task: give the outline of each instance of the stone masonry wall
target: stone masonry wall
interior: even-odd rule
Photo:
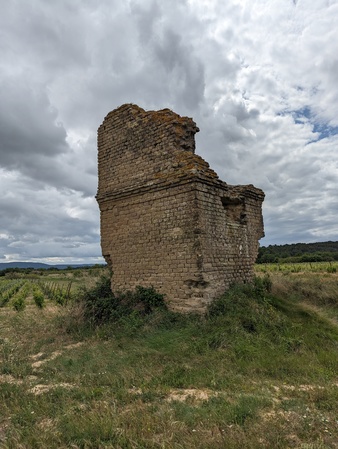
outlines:
[[[172,309],[183,311],[203,311],[210,300],[221,293],[233,282],[249,282],[253,275],[253,265],[257,255],[258,241],[263,235],[263,224],[261,206],[264,196],[262,191],[252,186],[230,186],[219,180],[217,175],[202,158],[196,155],[194,135],[199,130],[192,119],[180,116],[169,110],[147,112],[135,105],[126,104],[108,114],[98,131],[98,150],[99,182],[97,198],[101,214],[101,243],[103,255],[113,271],[112,290],[132,289],[137,285],[152,286],[166,295],[166,300]]]

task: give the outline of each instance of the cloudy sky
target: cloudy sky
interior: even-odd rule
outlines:
[[[0,261],[43,261],[49,263],[101,263],[98,209],[95,198],[97,186],[97,161],[96,132],[106,113],[124,103],[135,103],[147,110],[169,107],[179,114],[193,117],[201,131],[197,136],[197,153],[206,159],[223,180],[230,184],[252,184],[265,190],[264,216],[266,237],[261,240],[261,245],[338,240],[338,0],[24,0],[0,0]]]

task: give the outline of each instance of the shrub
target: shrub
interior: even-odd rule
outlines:
[[[83,302],[85,317],[89,320],[97,324],[109,321],[115,321],[128,316],[133,316],[134,318],[138,315],[147,315],[151,313],[156,309],[167,309],[164,299],[164,295],[160,294],[152,287],[137,286],[135,291],[127,291],[114,294],[111,289],[111,280],[109,276],[102,275],[94,287],[90,289],[84,288],[80,299]]]
[[[117,305],[115,298],[111,290],[111,284],[110,277],[102,275],[92,289],[83,288],[80,297],[80,301],[83,303],[85,318],[96,323],[107,321],[111,319],[113,312]]]
[[[24,297],[20,295],[13,301],[13,308],[18,312],[19,312],[25,309],[25,299]]]
[[[121,305],[129,309],[133,310],[137,310],[146,314],[151,313],[154,309],[159,308],[166,309],[167,307],[164,301],[164,295],[157,292],[153,287],[149,287],[137,286],[134,292],[130,292],[123,293],[119,295]]]
[[[265,274],[264,277],[255,277],[253,281],[253,286],[255,295],[262,296],[266,293],[270,293],[272,288],[272,282],[270,277],[269,274]]]
[[[33,292],[33,298],[37,307],[39,308],[43,308],[44,306],[44,296],[42,292],[38,290],[37,290]]]

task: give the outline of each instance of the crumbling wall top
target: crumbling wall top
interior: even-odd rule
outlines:
[[[141,126],[148,130],[156,125],[156,134],[161,136],[161,138],[166,140],[171,147],[178,148],[195,153],[195,141],[194,136],[199,130],[192,118],[181,116],[167,108],[159,111],[146,111],[142,108],[133,104],[125,104],[107,114],[102,125],[104,127],[107,122],[116,123],[121,124],[121,119],[126,128],[136,130],[137,126]],[[153,133],[148,133],[148,138],[154,137]]]
[[[201,177],[216,180],[218,176],[201,157],[195,154],[195,135],[199,130],[194,121],[188,117],[182,117],[169,109],[165,109],[158,111],[146,111],[135,104],[126,104],[108,113],[98,131],[99,161],[99,181],[98,198],[110,193],[128,189],[168,182],[172,183],[183,178]]]

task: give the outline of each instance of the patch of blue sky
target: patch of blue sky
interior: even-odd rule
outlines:
[[[334,127],[325,122],[317,120],[315,114],[311,110],[310,106],[305,106],[297,110],[291,111],[285,111],[280,114],[281,115],[291,114],[296,124],[300,124],[309,123],[313,126],[313,133],[317,134],[315,141],[321,140],[338,134],[338,127]]]
[[[307,122],[312,121],[311,118],[312,120],[313,115],[312,115],[310,107],[306,106],[305,106],[302,108],[291,112],[291,113],[295,121],[295,123],[300,124]]]
[[[333,127],[328,125],[324,123],[314,123],[313,131],[319,134],[318,140],[321,140],[325,138],[329,138],[330,137],[338,134],[338,127]]]

